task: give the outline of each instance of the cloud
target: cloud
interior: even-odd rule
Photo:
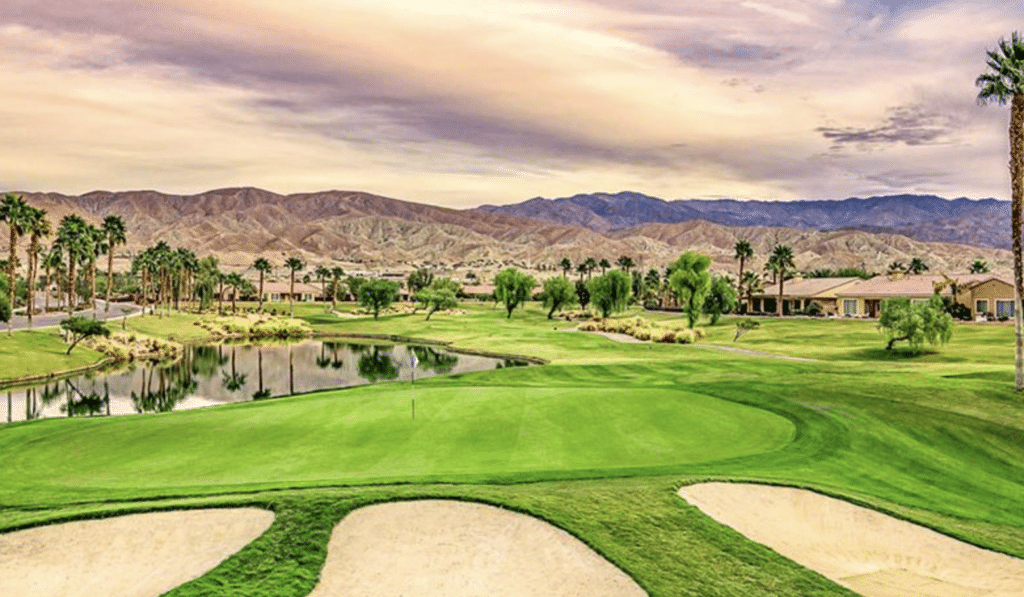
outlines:
[[[892,108],[888,110],[888,115],[881,124],[869,128],[847,127],[820,127],[816,129],[825,138],[833,142],[833,148],[837,149],[845,145],[854,145],[866,149],[873,145],[882,144],[900,143],[911,146],[949,142],[951,135],[958,129],[957,119],[951,116],[930,111],[920,104]]]
[[[846,195],[853,189],[901,182],[916,189],[928,182],[887,172],[950,172],[936,187],[963,185],[955,194],[994,194],[1003,180],[1002,114],[974,107],[972,83],[996,28],[1022,14],[995,1],[965,7],[959,3],[766,0],[738,3],[721,0],[397,0],[388,4],[363,0],[208,0],[164,0],[142,3],[125,0],[5,0],[0,10],[0,82],[13,91],[0,99],[0,155],[8,180],[53,190],[123,187],[201,190],[206,186],[260,184],[284,191],[343,186],[443,203],[504,202],[603,185],[677,196],[735,196],[757,198]],[[954,25],[959,35],[939,44]]]

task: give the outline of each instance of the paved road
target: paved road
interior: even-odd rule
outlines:
[[[54,312],[46,314],[34,314],[32,329],[39,329],[57,327],[61,321],[67,317],[67,312]],[[142,311],[141,307],[133,303],[127,303],[111,302],[109,316],[111,322],[119,320],[126,315],[122,309],[129,309],[127,316],[131,317],[139,315]],[[28,329],[27,317],[23,315],[12,316],[12,329],[16,331]],[[96,314],[98,320],[104,320],[104,313],[105,301],[97,298],[97,307]],[[92,317],[92,309],[77,311],[75,316]],[[0,324],[0,330],[6,329],[6,325]]]

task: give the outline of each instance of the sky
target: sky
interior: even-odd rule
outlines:
[[[184,195],[223,187],[254,186],[285,194],[342,188],[457,208],[587,193],[628,190],[674,198],[829,199],[910,192],[1008,199],[1007,106],[977,106],[974,79],[985,70],[985,51],[1015,30],[1024,30],[1024,3],[1019,0],[727,0],[49,0],[1,0],[0,22],[0,190],[79,192],[154,189]]]

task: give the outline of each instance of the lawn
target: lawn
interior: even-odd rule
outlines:
[[[547,320],[536,304],[507,318],[488,304],[473,304],[460,316],[436,315],[427,323],[423,314],[349,320],[311,309],[296,312],[322,333],[396,335],[448,342],[469,350],[543,357],[549,364],[417,381],[417,417],[411,421],[408,384],[397,383],[201,410],[123,418],[39,421],[0,427],[0,452],[5,454],[0,486],[0,529],[135,510],[249,504],[272,508],[279,518],[265,535],[203,578],[173,591],[171,595],[305,595],[314,586],[332,525],[353,508],[378,501],[441,496],[499,504],[547,519],[575,534],[633,576],[650,595],[847,595],[851,593],[714,523],[674,495],[679,485],[709,479],[752,480],[808,487],[871,506],[986,547],[1024,557],[1024,403],[1012,389],[1012,327],[958,326],[952,343],[929,354],[894,357],[876,352],[885,343],[870,321],[767,320],[736,344],[747,349],[821,359],[801,362],[738,355],[696,346],[617,343],[596,335],[565,330],[572,324]],[[732,323],[707,328],[709,343],[732,344]]]

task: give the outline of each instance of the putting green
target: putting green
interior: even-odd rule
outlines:
[[[690,392],[666,389],[570,387],[546,388],[465,385],[416,387],[416,418],[412,421],[409,386],[391,384],[277,400],[165,414],[127,417],[41,421],[0,430],[0,452],[5,455],[5,473],[0,482],[0,496],[6,504],[30,498],[102,491],[106,495],[143,495],[170,488],[276,486],[416,480],[522,480],[579,475],[608,470],[697,463],[743,456],[782,448],[795,437],[795,426],[787,419],[765,411]]]

